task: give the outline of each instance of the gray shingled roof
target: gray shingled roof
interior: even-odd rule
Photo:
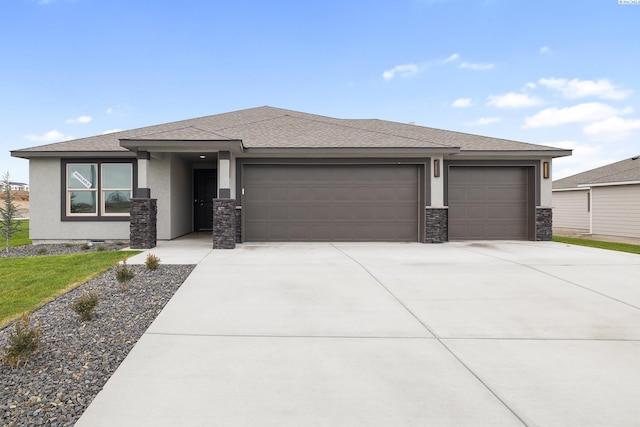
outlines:
[[[553,189],[558,189],[575,188],[579,185],[588,184],[597,184],[619,182],[627,182],[640,181],[640,158],[637,156],[631,158],[587,171],[554,181],[553,184]]]
[[[16,154],[27,156],[31,152],[100,152],[127,151],[120,144],[120,140],[223,141],[240,140],[245,148],[434,148],[491,151],[558,151],[558,155],[564,155],[566,150],[514,141],[373,119],[339,119],[265,106],[141,128],[17,150]]]

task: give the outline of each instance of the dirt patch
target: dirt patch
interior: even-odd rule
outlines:
[[[27,191],[12,191],[12,194],[15,201],[29,201],[29,192]]]
[[[17,218],[28,218],[29,216],[30,203],[29,198],[29,191],[12,191],[12,195],[14,200],[14,203],[18,210]],[[2,199],[0,199],[0,203],[3,203],[5,201]]]

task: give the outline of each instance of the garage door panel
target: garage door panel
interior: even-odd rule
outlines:
[[[449,222],[449,240],[472,239],[527,239],[528,216],[527,171],[526,167],[472,167],[452,166],[449,170],[448,180]]]
[[[418,239],[418,166],[398,165],[319,166],[313,165],[245,165],[243,178],[244,188],[243,209],[244,235],[246,241],[414,241]]]

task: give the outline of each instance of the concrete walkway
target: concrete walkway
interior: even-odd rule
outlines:
[[[164,261],[187,259],[173,249],[185,244],[198,266],[136,345],[76,425],[80,426],[395,426],[406,425],[433,426],[636,426],[640,417],[640,256],[549,242],[463,242],[438,245],[408,244],[245,244],[232,251],[212,250],[186,240],[165,243],[151,251]]]

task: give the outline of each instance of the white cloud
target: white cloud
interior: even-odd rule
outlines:
[[[446,63],[457,60],[460,57],[459,54],[455,53],[451,55],[443,61],[441,62]]]
[[[537,87],[536,83],[532,82],[529,82],[524,85],[524,90],[532,90],[537,88]]]
[[[570,123],[589,122],[602,120],[619,115],[633,112],[633,107],[628,107],[621,110],[616,109],[606,104],[594,102],[595,103],[586,103],[580,104],[570,107],[560,108],[554,107],[545,109],[530,117],[525,118],[525,123],[524,128],[550,127]]]
[[[596,81],[590,80],[581,80],[576,78],[569,80],[562,78],[543,78],[538,81],[541,85],[561,92],[564,97],[568,99],[577,99],[592,96],[604,99],[621,100],[626,98],[634,91],[620,89],[615,86],[607,79],[601,79]]]
[[[465,125],[473,126],[482,125],[487,125],[493,123],[500,122],[502,118],[494,117],[484,117],[471,122],[466,122]]]
[[[584,127],[583,132],[587,135],[601,139],[612,140],[620,140],[628,137],[634,131],[640,129],[640,119],[625,119],[618,117],[611,117],[603,120],[594,122]]]
[[[60,132],[56,130],[52,130],[41,135],[35,135],[31,134],[24,137],[27,139],[34,142],[43,142],[47,143],[56,142],[64,140],[72,139],[72,137],[66,137]]]
[[[550,50],[549,46],[542,46],[544,47],[540,47],[539,52],[542,54],[547,54],[551,53],[551,48]]]
[[[108,114],[112,114],[113,112],[113,108],[111,107],[108,108],[104,111]]]
[[[122,129],[117,129],[117,128],[115,129],[107,130],[101,133],[104,134],[102,135],[113,133],[122,131],[120,130]]]
[[[542,143],[544,145],[573,150],[572,156],[559,158],[553,160],[553,164],[552,177],[554,180],[566,177],[612,163],[616,160],[610,157],[606,157],[601,146],[597,146],[582,144],[572,141],[560,141],[554,142]]]
[[[466,61],[464,62],[460,63],[459,68],[464,68],[476,70],[488,70],[493,68],[495,64],[487,63],[486,64],[480,63],[470,63]]]
[[[67,118],[66,123],[70,124],[77,123],[87,123],[91,121],[92,119],[92,117],[88,116],[81,116],[75,119],[68,119]]]
[[[390,80],[394,78],[397,74],[401,77],[405,78],[418,73],[419,69],[416,64],[405,64],[401,65],[398,65],[391,69],[383,72],[383,78],[386,80]]]
[[[509,93],[502,95],[489,95],[487,105],[494,106],[498,108],[522,108],[540,105],[544,102],[537,97],[522,93],[509,92]]]
[[[471,106],[472,102],[470,98],[459,98],[452,103],[452,106],[458,108],[466,108]]]

